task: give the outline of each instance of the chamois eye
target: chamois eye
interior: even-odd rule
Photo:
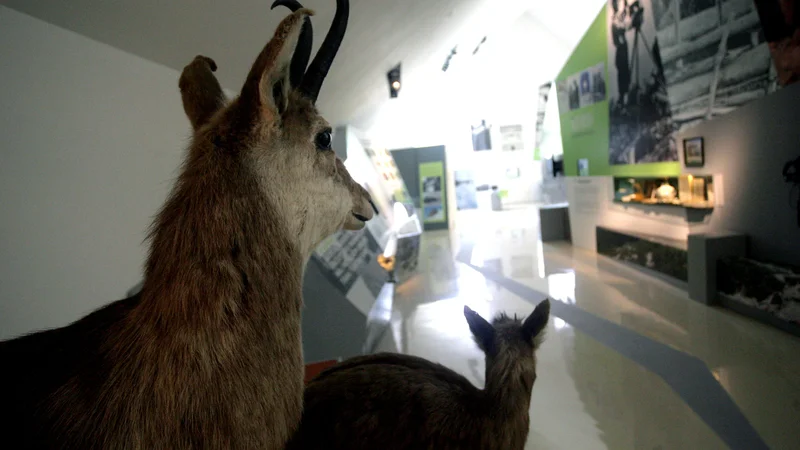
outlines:
[[[332,139],[330,130],[326,130],[317,134],[315,140],[316,146],[319,151],[324,151],[331,150]]]

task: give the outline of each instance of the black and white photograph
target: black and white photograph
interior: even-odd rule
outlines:
[[[586,69],[580,73],[579,77],[580,97],[580,107],[582,108],[590,105],[594,103],[594,96],[592,84],[592,75],[590,69]]]
[[[598,103],[604,101],[606,98],[605,65],[606,63],[602,62],[589,69],[591,74],[591,87],[593,95],[593,103]]]
[[[552,83],[548,82],[539,87],[538,103],[537,107],[534,140],[535,138],[534,147],[535,154],[541,146],[544,135],[543,125],[544,123],[548,99],[549,99]],[[557,93],[559,104],[559,111],[561,111],[560,97],[560,93]]]
[[[569,76],[567,80],[568,84],[568,89],[569,107],[570,111],[579,109],[581,107],[580,100],[579,74],[574,74]]]
[[[423,181],[423,187],[425,195],[436,193],[441,193],[441,177],[437,176],[431,177],[425,177]]]
[[[438,176],[423,177],[422,184],[423,190],[422,194],[423,212],[423,218],[427,221],[434,221],[444,219],[445,215],[443,204],[442,177]]]
[[[755,6],[759,14],[765,39],[768,44],[776,72],[777,84],[782,87],[800,81],[800,0],[755,0]]]
[[[556,91],[558,103],[559,116],[569,112],[568,80],[564,79],[556,82]]]
[[[471,126],[473,147],[473,151],[487,151],[492,149],[491,142],[491,127],[487,124],[485,120],[482,120],[480,124]]]
[[[557,82],[558,97],[560,114],[571,111],[583,108],[606,100],[606,95],[607,87],[606,83],[605,62],[602,62],[570,75],[564,80]]]
[[[654,0],[652,5],[656,19],[657,35],[674,127],[679,130],[727,113],[748,102],[763,96],[775,89],[775,76],[769,50],[769,46],[764,37],[756,5],[753,0]]]
[[[478,207],[477,200],[477,190],[474,178],[474,172],[471,170],[457,170],[454,172],[455,184],[456,202],[458,210],[475,209]]]
[[[442,192],[441,188],[442,180],[440,176],[434,176],[432,177],[425,177],[423,180],[423,191],[422,195],[424,205],[441,205],[442,201]]]
[[[667,95],[666,83],[651,0],[609,0],[607,15],[609,59],[607,84],[609,99],[609,163],[612,165],[678,161],[677,147],[673,135],[674,127]]]

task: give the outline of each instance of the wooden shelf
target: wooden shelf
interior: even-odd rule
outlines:
[[[661,207],[680,208],[698,210],[706,210],[706,211],[714,209],[714,205],[708,204],[705,205],[701,204],[686,204],[664,203],[656,203],[658,202],[649,203],[637,201],[633,201],[627,202],[615,199],[614,198],[613,202],[618,204],[627,205],[635,205],[648,206]]]

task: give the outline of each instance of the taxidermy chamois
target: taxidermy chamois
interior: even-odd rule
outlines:
[[[482,449],[523,449],[529,430],[529,405],[536,374],[535,351],[542,342],[550,308],[549,300],[544,300],[524,322],[501,314],[491,324],[466,306],[464,313],[475,340],[486,356],[485,388],[481,390],[472,385],[466,378],[443,366],[418,357],[386,353],[353,358],[322,372],[306,386],[303,417],[298,431],[287,446],[289,450],[310,449],[382,449]]]
[[[0,447],[11,449],[37,448],[76,449],[282,449],[301,419],[304,374],[301,341],[302,277],[306,261],[317,244],[339,229],[361,229],[374,214],[368,192],[354,181],[331,149],[331,127],[318,113],[314,103],[346,29],[348,1],[340,0],[330,32],[308,69],[291,61],[309,61],[310,35],[301,33],[310,11],[301,9],[284,19],[256,59],[238,97],[227,103],[222,95],[212,102],[190,87],[213,71],[213,61],[200,57],[186,69],[182,94],[194,135],[175,186],[151,227],[143,288],[139,294],[96,311],[66,327],[39,332],[0,343]]]

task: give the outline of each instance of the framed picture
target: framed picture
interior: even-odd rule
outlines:
[[[704,141],[702,137],[697,137],[683,140],[684,154],[684,163],[686,167],[704,167]]]

